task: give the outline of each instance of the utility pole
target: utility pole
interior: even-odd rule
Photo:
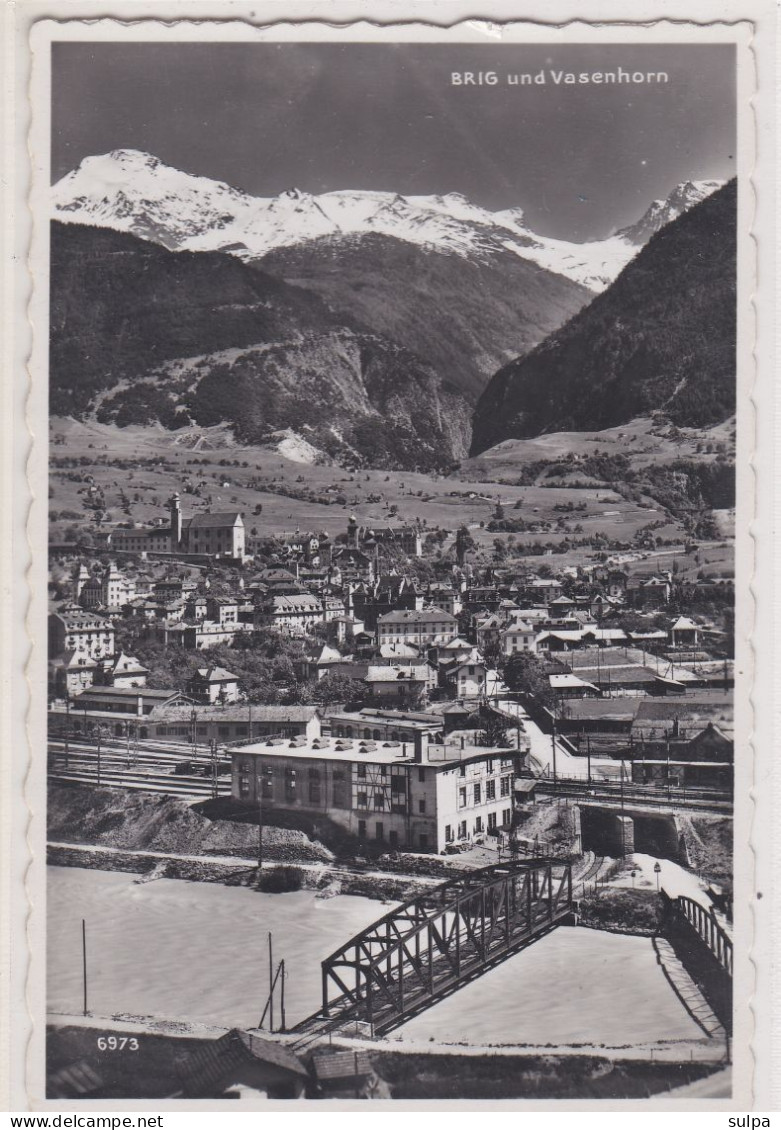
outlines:
[[[86,1018],[88,1014],[87,975],[87,962],[86,939],[86,921],[82,918],[82,963],[83,985],[83,1014]]]
[[[101,783],[101,747],[102,727],[99,723],[97,730],[97,787],[100,787]]]
[[[195,703],[193,704],[191,712],[191,744],[192,756],[194,760],[197,760],[198,755],[197,748],[197,715]]]
[[[551,736],[552,742],[552,761],[553,779],[554,787],[557,783],[557,760],[556,756],[557,752],[556,743],[555,720],[553,723]]]
[[[269,1029],[273,1034],[274,1028],[274,1010],[273,1005],[274,983],[273,956],[273,950],[272,933],[268,932],[268,939],[269,967],[269,999],[270,1003],[269,1018]]]
[[[624,775],[625,769],[623,756],[620,765],[620,803],[622,815],[624,811]]]
[[[65,767],[69,768],[69,745],[70,723],[70,693],[66,681],[66,725],[64,749],[65,759]]]
[[[281,1022],[280,1030],[285,1033],[286,1030],[285,996],[285,980],[286,976],[285,965],[285,959],[281,959],[281,978],[280,1001],[280,1024]]]
[[[212,738],[210,741],[211,765],[212,789],[212,799],[216,800],[218,797],[218,767],[216,739]]]
[[[262,794],[258,798],[258,862],[259,880],[263,861],[263,821]],[[262,782],[261,787],[262,790]]]
[[[586,735],[587,749],[587,783],[590,788],[591,785],[591,758],[590,739],[590,735]]]

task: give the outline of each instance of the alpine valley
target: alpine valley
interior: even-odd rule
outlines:
[[[455,194],[423,197],[359,190],[310,195],[293,188],[272,199],[255,198],[225,184],[170,168],[149,154],[122,150],[87,158],[52,189],[51,320],[51,413],[113,425],[154,424],[169,429],[227,424],[241,443],[273,443],[281,433],[298,436],[318,458],[387,469],[447,470],[468,454],[513,436],[529,436],[560,425],[572,429],[609,426],[616,414],[598,408],[599,335],[572,336],[597,311],[608,311],[616,329],[632,324],[644,292],[624,280],[641,277],[648,283],[642,331],[647,351],[677,301],[675,353],[698,356],[694,343],[708,333],[707,303],[689,297],[730,270],[729,203],[715,205],[700,224],[693,218],[725,194],[714,180],[677,185],[666,200],[652,202],[638,222],[605,239],[579,245],[536,235],[526,226],[521,208],[492,213]],[[567,354],[566,378],[545,371],[549,389],[561,389],[562,411],[516,409],[517,367],[549,352],[559,340],[578,341],[583,355]],[[614,379],[647,392],[618,399],[646,414],[671,403],[684,424],[686,393],[648,373],[646,367]],[[667,276],[671,258],[656,249],[683,242],[692,267]],[[707,422],[729,415],[729,397],[719,394]],[[580,368],[587,375],[577,395]],[[719,370],[719,388],[730,379]]]

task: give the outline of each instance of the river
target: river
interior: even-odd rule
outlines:
[[[89,1010],[96,1015],[123,1013],[241,1027],[256,1026],[268,992],[268,931],[273,933],[275,961],[285,957],[287,1026],[318,1008],[320,993],[320,961],[387,910],[380,902],[352,896],[317,899],[311,891],[272,895],[237,887],[163,879],[139,885],[126,873],[51,866],[49,870],[48,1003],[52,1012],[80,1013],[82,1006],[81,919],[87,922]],[[698,1039],[702,1034],[667,985],[649,940],[563,926],[399,1029],[396,1038],[471,1043],[632,1044],[664,1039]]]

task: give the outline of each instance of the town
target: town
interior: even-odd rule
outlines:
[[[678,583],[671,572],[633,572],[607,561],[560,572],[472,565],[468,529],[457,530],[453,562],[425,581],[415,571],[424,556],[422,530],[414,526],[363,527],[352,514],[332,540],[323,530],[267,540],[260,554],[249,553],[243,515],[239,511],[184,513],[176,492],[154,526],[110,529],[100,552],[52,547],[70,575],[58,583],[50,617],[50,772],[53,780],[217,797],[229,791],[235,801],[262,810],[265,823],[295,818],[307,833],[327,821],[352,840],[355,854],[517,850],[538,800],[581,794],[669,807],[673,803],[710,812],[730,811],[733,766],[732,645],[725,632],[695,612],[704,596],[732,601],[730,584]],[[599,854],[625,856],[633,848],[658,847],[660,821],[622,817],[588,823]]]

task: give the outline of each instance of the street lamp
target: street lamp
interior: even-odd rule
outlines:
[[[654,872],[656,877],[657,893],[659,893],[660,889],[660,880],[661,866],[657,859],[654,865]]]

